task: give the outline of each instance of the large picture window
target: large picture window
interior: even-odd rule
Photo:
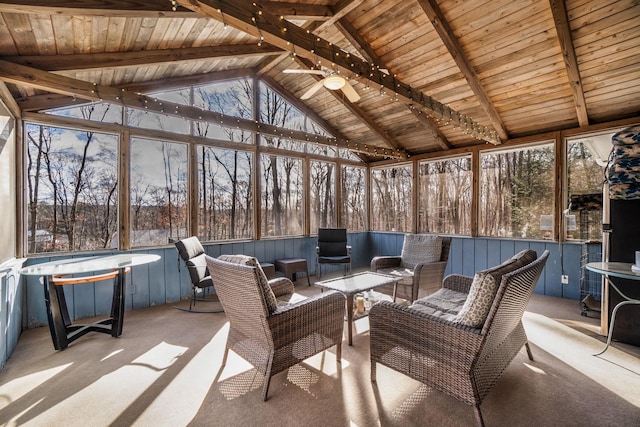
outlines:
[[[567,176],[568,204],[569,210],[565,216],[565,234],[568,239],[594,240],[602,240],[602,219],[604,172],[612,147],[612,137],[615,131],[606,132],[567,140]]]
[[[371,225],[372,230],[408,232],[412,231],[413,215],[412,203],[413,197],[413,179],[412,166],[409,164],[373,169],[371,173],[371,196],[372,200]]]
[[[367,203],[366,168],[346,165],[342,167],[341,192],[342,201],[341,205],[342,213],[342,225],[350,231],[362,231],[366,230],[367,224],[367,217],[366,212]]]
[[[554,156],[553,143],[524,148],[494,152],[483,152],[480,156],[480,172],[479,233],[484,236],[520,238],[551,238],[553,229],[554,201]]]
[[[424,232],[463,235],[471,235],[471,227],[472,173],[470,156],[452,159],[433,161],[427,161],[419,163],[419,184],[418,219],[418,232]]]
[[[187,220],[188,216],[187,207],[187,145],[165,141],[137,138],[131,140],[131,176],[130,197],[131,247],[159,245],[166,245],[176,240],[187,237]]]
[[[242,79],[194,87],[193,94],[193,105],[206,111],[211,111],[230,116],[248,119],[253,118],[252,96],[253,90],[252,80]],[[250,144],[254,141],[252,132],[228,127],[223,127],[216,123],[201,121],[194,121],[193,126],[193,134],[202,137],[225,140]]]
[[[261,158],[261,178],[262,186],[261,203],[262,225],[262,235],[267,237],[301,235],[304,231],[304,196],[303,163],[302,159],[263,154]]]
[[[319,161],[311,161],[309,174],[310,184],[310,192],[309,196],[310,210],[310,227],[311,233],[315,233],[319,227],[336,227],[335,186],[335,170],[336,166],[334,163]]]
[[[202,146],[198,146],[198,164],[199,214],[198,219],[200,239],[205,241],[231,239],[252,238],[253,234],[253,154],[249,152]]]
[[[98,250],[111,247],[117,231],[118,172],[117,161],[118,136],[108,134],[32,124],[24,126],[27,145],[27,190],[28,196],[27,233],[28,253]]]

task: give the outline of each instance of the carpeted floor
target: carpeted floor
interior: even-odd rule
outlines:
[[[88,334],[61,352],[54,351],[47,327],[24,331],[13,355],[0,375],[0,425],[69,426],[289,426],[466,426],[475,424],[473,408],[379,365],[377,387],[370,382],[368,321],[358,320],[352,348],[343,343],[343,360],[341,370],[336,365],[334,348],[273,377],[267,402],[261,400],[262,376],[232,352],[224,371],[220,367],[227,331],[225,314],[188,314],[169,305],[126,312],[123,337],[115,339],[102,334]],[[483,415],[488,426],[640,426],[640,347],[617,343],[599,358],[591,355],[603,347],[604,337],[599,336],[599,320],[581,317],[578,302],[535,295],[523,320],[536,362],[529,362],[524,350],[516,357],[482,405]],[[317,288],[308,288],[303,278],[295,288],[305,294],[319,292]]]

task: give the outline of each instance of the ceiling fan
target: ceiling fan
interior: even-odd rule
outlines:
[[[306,92],[301,97],[302,100],[308,99],[318,90],[323,86],[330,90],[341,90],[350,102],[357,102],[361,97],[349,83],[346,78],[336,72],[323,67],[321,70],[312,69],[308,70],[300,69],[286,69],[282,71],[285,73],[290,73],[313,74],[325,76],[324,78],[318,81]]]

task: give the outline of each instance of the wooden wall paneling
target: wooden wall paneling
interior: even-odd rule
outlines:
[[[540,281],[535,291],[543,294],[558,297],[562,297],[562,287],[561,280],[562,270],[560,262],[560,255],[559,244],[555,243],[546,247],[550,252],[550,256],[546,264],[544,274],[544,280]]]
[[[285,239],[280,239],[278,240],[274,240],[274,259],[279,259],[286,258],[286,247],[285,243],[286,243]]]
[[[267,256],[265,248],[265,241],[263,240],[257,240],[254,244],[254,255],[258,260],[260,262],[264,262],[273,263],[274,260],[270,258],[272,257]]]
[[[509,258],[518,252],[515,246],[515,241],[511,240],[504,240],[500,239],[500,258],[501,262]]]
[[[495,266],[500,264],[505,260],[500,257],[502,241],[493,239],[487,239],[487,257],[486,259],[488,267]]]
[[[113,292],[114,279],[111,279],[102,281],[83,284],[70,286],[74,288],[74,301],[78,302],[83,298],[93,297],[90,305],[77,304],[77,308],[75,314],[75,318],[102,316],[108,316],[110,315]],[[130,281],[129,276],[126,281]]]
[[[173,257],[169,256],[170,250],[159,248],[150,250],[146,253],[158,255],[161,257],[158,261],[148,264],[149,274],[149,279],[148,283],[149,291],[149,306],[165,304],[170,301],[180,300],[179,292],[180,288],[176,286],[175,277],[177,277],[177,270],[173,262]],[[168,298],[172,293],[172,299]],[[172,273],[167,274],[168,270]]]
[[[146,264],[133,267],[131,270],[125,297],[129,297],[130,306],[127,308],[134,309],[139,309],[149,307],[150,301],[150,264]]]
[[[488,262],[488,240],[479,238],[473,240],[473,257],[469,259],[473,259],[473,263],[472,265],[474,273],[478,271],[483,270],[491,266]],[[465,252],[465,256],[467,255]]]
[[[530,249],[535,250],[539,257],[546,249],[550,249],[550,256],[540,277],[534,289],[534,293],[542,294],[546,294],[547,283],[555,278],[558,284],[561,280],[559,273],[555,272],[553,266],[558,261],[554,256],[553,247],[557,248],[557,242],[531,242]]]
[[[43,289],[43,285],[39,283],[40,277],[34,276],[21,276],[20,279],[22,286],[25,290],[26,301],[25,308],[25,317],[27,320],[25,327],[32,328],[38,327],[47,324],[46,310],[45,306]],[[47,262],[44,259],[40,262]],[[24,264],[28,266],[28,261]]]
[[[475,272],[476,272],[474,260],[475,254],[475,244],[474,239],[464,239],[462,242],[461,254],[463,255],[462,262],[462,269],[461,274],[469,276],[474,276]]]
[[[451,246],[450,248],[449,259],[447,265],[447,270],[446,274],[451,274],[454,272],[459,272],[459,274],[462,274],[463,253],[462,252],[463,242],[467,238],[452,238]]]

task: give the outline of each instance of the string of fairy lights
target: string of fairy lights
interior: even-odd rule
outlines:
[[[259,47],[265,42],[266,28],[278,28],[279,35],[272,30],[268,33],[285,42],[291,58],[295,61],[297,54],[294,33],[300,47],[313,55],[313,63],[319,70],[330,57],[330,65],[325,65],[340,74],[339,66],[348,70],[349,75],[343,77],[362,83],[366,92],[374,85],[379,85],[378,92],[380,96],[388,96],[392,102],[399,102],[401,98],[408,100],[408,107],[418,114],[422,114],[433,119],[441,125],[451,125],[464,133],[477,139],[498,144],[501,143],[501,138],[495,130],[478,123],[469,117],[436,100],[420,91],[414,89],[410,86],[399,81],[396,74],[391,74],[386,70],[375,64],[370,64],[314,34],[291,23],[282,16],[277,18],[263,12],[256,2],[252,2],[253,11],[246,11],[251,14],[250,20],[256,31]],[[362,144],[351,144],[350,148],[356,151],[398,158],[405,158],[409,155],[402,150],[394,150]],[[228,23],[222,8],[222,2],[208,1],[207,4],[216,3],[220,6],[216,9],[225,28]],[[177,10],[178,0],[170,0],[173,11]],[[344,142],[349,148],[349,141]]]

